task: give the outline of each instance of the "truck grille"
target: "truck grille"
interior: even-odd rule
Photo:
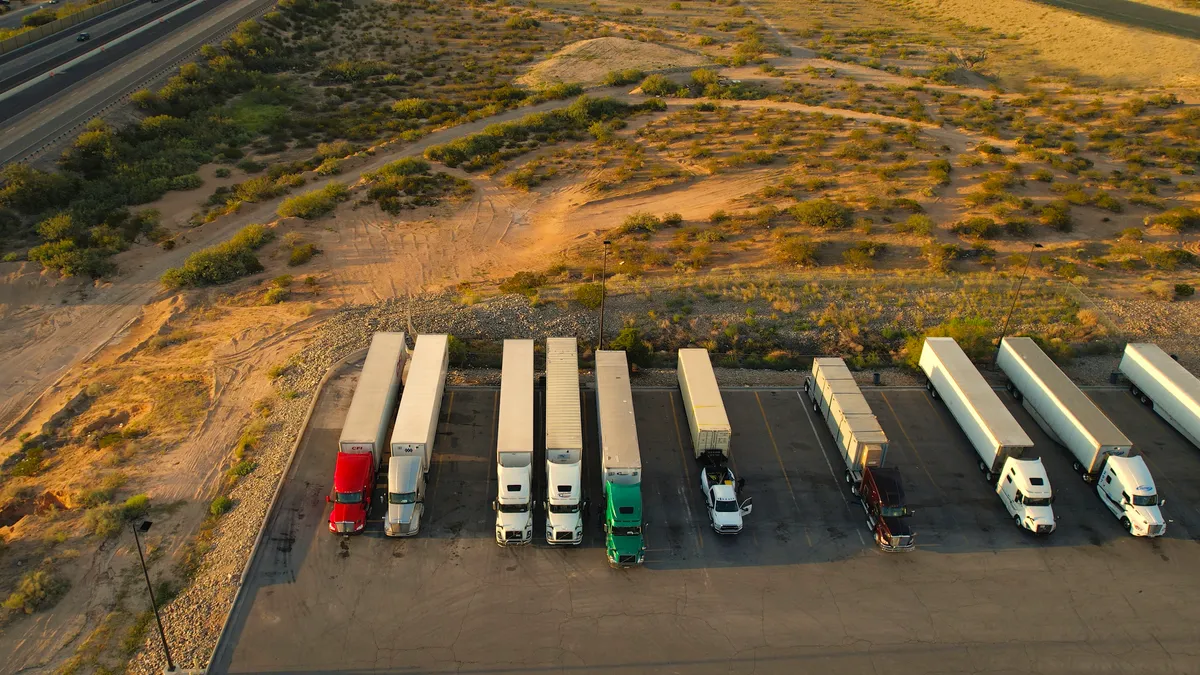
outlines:
[[[1152,524],[1148,526],[1147,533],[1148,536],[1158,536],[1162,535],[1165,531],[1165,524]]]
[[[1053,531],[1053,526],[1046,524],[1041,524],[1037,526],[1036,532],[1039,534],[1047,534]]]
[[[625,565],[629,565],[636,564],[637,560],[635,555],[619,555],[618,558],[618,563]]]
[[[350,533],[355,532],[354,523],[350,521],[336,521],[334,524],[337,532],[342,533]]]
[[[523,536],[523,532],[519,531],[505,531],[505,537],[506,541],[515,540],[520,540]]]
[[[555,534],[555,540],[572,540],[574,537],[574,533],[570,531],[557,531]]]
[[[717,529],[721,532],[735,533],[739,531],[740,527],[736,525],[722,525]]]

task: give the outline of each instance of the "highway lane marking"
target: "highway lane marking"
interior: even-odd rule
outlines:
[[[849,509],[849,502],[846,498],[840,487],[838,478],[831,462],[830,462],[822,440],[813,420],[809,407],[805,402],[800,392],[796,392],[797,397],[801,405],[804,409],[806,418],[809,423],[822,455],[832,476],[839,495],[843,500],[845,506]],[[859,528],[855,527],[854,530],[859,539],[861,544],[865,547],[866,543]]]
[[[767,433],[788,488],[791,499],[797,512],[801,517],[801,522],[804,522],[803,518],[804,514],[800,508],[796,499],[794,489],[788,476],[772,430],[770,425],[758,392],[756,390],[755,398],[761,413]],[[806,541],[811,549],[812,543],[807,526],[805,526],[805,533]]]

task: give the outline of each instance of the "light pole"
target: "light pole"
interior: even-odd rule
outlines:
[[[1006,337],[1008,327],[1018,301],[1021,288],[1026,277],[1028,269],[1032,260],[1034,250],[1044,248],[1040,243],[1032,243],[1026,262],[1018,279],[1012,302],[1005,319],[997,346],[993,361],[993,367],[996,365],[1003,339]]]
[[[612,241],[605,239],[603,243],[601,280],[602,292],[600,303],[599,330],[598,341],[596,349],[598,350],[602,349],[604,330],[604,322],[606,290],[606,265],[607,251]]]
[[[156,620],[159,633],[167,663],[167,672],[173,672],[175,668],[170,655],[161,620],[158,612],[151,582],[148,573],[138,535],[139,531],[144,534],[149,530],[152,525],[152,521],[143,521],[140,525],[135,527],[131,524],[138,552],[153,610]]]

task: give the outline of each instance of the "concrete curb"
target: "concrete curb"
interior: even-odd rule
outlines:
[[[240,575],[238,590],[222,625],[220,634],[203,672],[207,672],[225,645],[231,620],[244,598],[245,581],[248,577],[252,567],[256,561],[263,538],[276,510],[283,485],[292,468],[298,449],[307,434],[310,420],[325,385],[347,365],[366,356],[368,349],[363,348],[355,351],[331,365],[314,388],[310,404],[302,420],[300,429],[290,451],[288,460],[277,482],[272,498],[249,555]]]

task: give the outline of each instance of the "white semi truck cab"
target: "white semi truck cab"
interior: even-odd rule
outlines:
[[[1097,490],[1103,503],[1132,535],[1155,537],[1165,534],[1166,524],[1160,508],[1166,502],[1158,496],[1150,471],[1141,456],[1125,457],[1110,456],[1097,481]]]
[[[496,527],[496,542],[502,546],[531,544],[533,530],[532,473],[534,410],[533,374],[534,352],[533,340],[504,340],[497,442],[497,471],[498,493],[493,505],[497,514]]]
[[[578,358],[576,338],[548,338],[546,342],[546,414],[545,437],[546,459],[546,490],[543,506],[546,516],[545,537],[549,545],[577,545],[583,542],[584,511],[587,503],[582,491],[582,464],[583,442]]]
[[[996,485],[996,491],[1016,526],[1038,534],[1049,534],[1055,530],[1056,522],[1052,506],[1053,496],[1048,476],[1040,459],[1021,459],[1010,457],[1004,463]]]
[[[387,513],[385,519],[385,532],[386,536],[401,537],[414,536],[418,533],[423,512],[423,502],[425,490],[425,475],[422,464],[422,458],[417,455],[400,455],[389,458],[388,477]]]

